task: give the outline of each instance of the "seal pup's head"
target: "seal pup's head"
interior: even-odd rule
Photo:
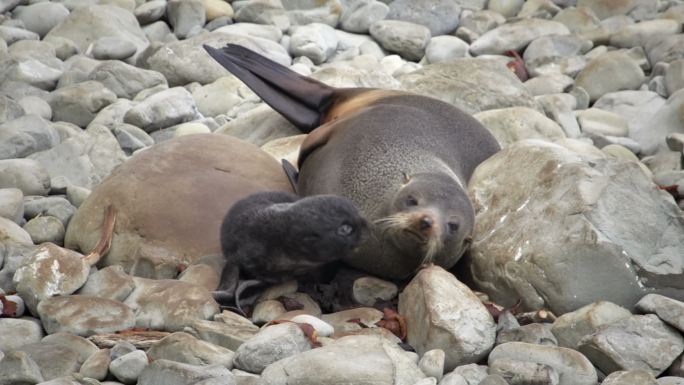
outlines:
[[[394,196],[388,208],[388,215],[375,221],[375,225],[379,227],[383,237],[389,237],[389,241],[401,252],[420,255],[419,263],[416,268],[429,263],[443,264],[457,260],[465,251],[471,243],[471,235],[474,225],[474,209],[464,189],[458,181],[442,173],[418,173],[404,176],[404,183]]]

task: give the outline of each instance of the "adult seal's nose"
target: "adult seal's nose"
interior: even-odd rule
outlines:
[[[420,230],[426,230],[432,227],[434,220],[430,217],[426,215],[421,218],[419,224]]]

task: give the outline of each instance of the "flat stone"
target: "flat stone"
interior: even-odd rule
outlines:
[[[179,275],[178,280],[190,283],[196,283],[204,287],[210,291],[215,291],[218,287],[220,283],[220,271],[206,264],[201,263],[190,266]]]
[[[59,219],[65,227],[76,210],[76,208],[66,199],[62,196],[50,196],[46,197],[34,196],[25,197],[24,204],[24,215],[26,219],[31,219],[43,215],[48,215]]]
[[[662,20],[650,20],[641,22],[623,27],[614,34],[611,35],[609,45],[621,48],[630,48],[638,46],[644,47],[650,39],[655,36],[662,37],[669,35],[676,35],[679,31],[679,23],[674,20],[660,19]]]
[[[90,274],[84,285],[78,290],[77,294],[86,295],[110,299],[118,301],[124,301],[133,290],[135,286],[133,278],[125,273],[123,267],[117,265],[109,266]]]
[[[26,114],[27,115],[35,115],[40,117],[46,120],[52,120],[52,111],[50,105],[44,100],[36,96],[26,96],[17,101],[18,103]]]
[[[265,328],[244,343],[236,350],[234,361],[235,367],[253,373],[261,373],[266,367],[275,362],[301,353],[311,349],[311,343],[300,327],[296,323],[290,322],[269,326]]]
[[[657,294],[647,294],[636,304],[635,309],[642,313],[651,313],[656,314],[659,318],[680,331],[684,331],[684,302],[679,301]]]
[[[150,358],[154,360],[164,359],[187,364],[198,365],[210,365],[214,364],[221,365],[230,369],[233,365],[234,353],[230,350],[196,338],[184,332],[176,332],[162,339],[150,348],[147,353]]]
[[[490,365],[489,371],[490,375],[497,375],[504,380],[504,383],[525,384],[560,384],[560,376],[558,371],[551,366],[536,362],[502,358],[493,361]],[[485,383],[484,379],[480,384]]]
[[[599,19],[605,19],[612,16],[619,15],[624,15],[636,12],[641,8],[652,9],[654,12],[656,7],[656,2],[651,0],[630,0],[616,3],[608,0],[577,0],[577,7],[586,7],[592,10],[596,14]]]
[[[6,45],[11,45],[16,42],[23,40],[40,40],[40,36],[36,33],[20,28],[2,25],[0,25],[0,38],[4,40],[8,44]]]
[[[616,136],[623,137],[628,135],[628,124],[626,119],[617,114],[595,108],[589,108],[576,113],[577,118],[583,133],[587,134]]]
[[[228,122],[214,132],[218,134],[225,134],[236,137],[258,146],[275,139],[301,134],[301,132],[282,116],[274,111],[268,106],[263,104],[259,106],[239,115],[237,118]]]
[[[120,302],[103,298],[77,295],[50,297],[40,302],[37,309],[44,326],[49,333],[53,333],[63,331],[82,336],[87,336],[104,333],[111,333],[132,328],[135,324],[135,317],[132,310]]]
[[[46,242],[50,242],[59,245],[63,244],[65,228],[61,221],[57,218],[50,216],[41,216],[29,220],[23,227],[29,234],[34,244],[40,244]]]
[[[675,34],[677,35],[666,36],[649,40],[644,48],[647,54],[649,62],[654,64],[661,62],[670,63],[670,62],[684,58],[684,35],[680,34]]]
[[[520,140],[527,139],[541,139],[552,141],[567,137],[562,128],[555,122],[536,110],[526,107],[508,107],[510,108],[494,109],[477,113],[473,116],[484,125],[494,136],[502,147],[505,147]]]
[[[591,61],[576,78],[576,85],[586,90],[590,94],[591,101],[595,101],[605,94],[616,91],[637,89],[645,81],[643,71],[633,59],[618,50],[617,52],[609,52],[602,55]]]
[[[264,3],[257,2],[255,3],[246,3],[237,9],[235,11],[234,20],[238,22],[248,22],[260,24],[273,25],[277,27],[283,31],[287,31],[291,24],[289,18],[281,4],[264,2]]]
[[[584,354],[604,373],[611,373],[615,371],[641,369],[648,371],[656,377],[667,369],[672,363],[684,350],[684,339],[676,330],[665,324],[655,315],[634,315],[602,327],[593,334],[582,339],[577,349]]]
[[[588,385],[597,383],[597,375],[596,371],[589,360],[578,352],[570,349],[545,345],[532,344],[521,342],[510,342],[498,346],[494,348],[488,358],[488,362],[491,368],[498,360],[513,360],[544,365],[553,369],[557,372],[559,385],[579,385],[584,384]],[[553,378],[553,373],[548,375]]]
[[[216,33],[223,33],[229,35],[234,35],[249,36],[267,39],[275,42],[279,42],[282,39],[283,35],[282,31],[277,27],[270,25],[257,24],[244,22],[227,25],[219,28],[214,31]]]
[[[355,280],[352,288],[355,301],[366,306],[373,306],[378,300],[383,301],[389,301],[396,297],[398,290],[397,286],[391,282],[370,276],[366,276]]]
[[[604,301],[600,301],[585,306],[575,311],[563,314],[554,321],[551,331],[557,339],[559,346],[576,349],[583,338],[594,333],[602,326],[613,323],[631,316],[629,310],[609,302]]]
[[[426,27],[406,21],[392,20],[381,20],[374,23],[370,28],[370,34],[386,49],[399,54],[406,59],[417,61],[421,59],[424,55],[426,47],[431,37],[430,30]]]
[[[221,384],[228,385],[236,385],[235,379],[232,373],[226,368],[220,365],[215,365],[199,366],[180,363],[162,359],[153,362],[145,368],[138,378],[138,385],[192,385],[204,380],[213,379],[219,379]]]
[[[12,318],[2,318],[0,321],[0,351],[8,352],[19,348],[27,344],[39,342],[42,338],[44,334],[40,323],[31,318],[20,318],[16,319]]]
[[[59,136],[56,131],[49,122],[35,115],[26,115],[0,125],[0,159],[22,158],[36,152],[48,149],[59,143]]]
[[[124,122],[139,127],[148,132],[192,120],[197,114],[197,108],[191,95],[185,88],[179,87],[176,87],[154,94],[135,106],[127,112],[124,118]]]
[[[144,3],[135,8],[134,14],[141,26],[145,26],[154,22],[162,18],[166,11],[167,1],[163,0],[153,0]]]
[[[405,317],[408,324],[413,325],[408,331],[407,341],[420,355],[432,349],[446,347],[445,369],[449,371],[459,365],[476,362],[485,357],[494,344],[495,336],[495,325],[491,316],[479,299],[450,273],[440,267],[432,266],[420,271],[399,296],[399,313]]]
[[[186,326],[190,326],[196,319],[208,319],[218,312],[218,305],[214,300],[210,292],[201,286],[174,280],[156,280],[134,277],[135,289],[127,298],[124,303],[135,311],[135,323],[136,327],[146,328],[169,331],[180,331]]]
[[[25,112],[20,104],[15,100],[4,95],[0,95],[0,124],[13,120],[20,117],[25,114]]]
[[[362,0],[360,1],[355,1],[344,8],[340,20],[340,27],[346,31],[356,33],[368,33],[370,26],[375,22],[384,19],[389,12],[389,7],[383,2],[375,0]]]
[[[13,221],[18,224],[22,224],[23,220],[24,212],[23,194],[22,191],[16,188],[0,188],[0,216]]]
[[[459,21],[458,15],[460,14],[461,8],[458,1],[448,0],[421,0],[417,1],[403,0],[398,0],[390,3],[389,8],[389,14],[385,17],[390,20],[400,20],[426,26],[434,36],[448,34],[454,31],[458,25]]]
[[[61,88],[51,93],[48,100],[53,112],[53,119],[73,123],[80,127],[84,128],[94,119],[97,112],[106,106],[116,101],[116,95],[101,83],[96,81],[88,81]]]
[[[149,362],[147,354],[141,350],[136,350],[134,351],[112,360],[109,366],[110,373],[120,381],[125,384],[135,384],[143,371],[147,367]]]
[[[233,351],[237,350],[240,345],[255,335],[259,330],[257,326],[245,319],[245,323],[221,322],[202,320],[198,320],[193,323],[192,328],[202,340],[209,342],[215,345],[221,346]]]
[[[111,362],[110,351],[109,349],[100,349],[85,360],[78,373],[86,377],[100,381],[104,381],[109,371],[109,366]]]
[[[102,60],[124,60],[136,54],[137,48],[135,44],[127,40],[116,37],[102,37],[93,43],[92,50],[92,54],[95,59]]]
[[[545,323],[535,323],[531,324],[525,325],[519,327],[506,330],[502,330],[497,334],[496,343],[498,345],[508,342],[521,342],[554,346],[558,345],[557,339],[552,333],[551,329],[552,325]]]
[[[16,384],[29,383],[36,384],[44,381],[40,369],[27,353],[14,350],[16,351],[8,351],[0,361],[0,380],[4,384]]]
[[[467,56],[468,50],[468,44],[462,40],[454,36],[445,35],[443,36],[435,36],[430,39],[425,51],[425,57],[429,63],[435,63],[446,62]]]
[[[62,377],[67,376],[77,371],[81,363],[78,351],[67,346],[58,344],[38,342],[33,344],[25,345],[17,350],[27,353],[39,368],[45,381],[53,380]]]
[[[659,385],[652,373],[645,370],[631,370],[629,371],[617,371],[612,373],[605,378],[601,384],[604,385]]]
[[[476,56],[487,54],[503,54],[508,51],[520,51],[531,42],[540,37],[548,35],[568,35],[570,32],[562,23],[541,19],[525,19],[515,22],[506,24],[485,33],[472,43],[470,47],[470,53]]]
[[[249,93],[243,91],[245,85],[233,76],[226,76],[220,78],[213,82],[193,91],[192,94],[199,112],[206,117],[213,117],[218,115],[225,114],[249,100],[254,100]]]
[[[99,350],[95,344],[85,338],[65,332],[59,332],[45,336],[40,342],[45,343],[54,344],[64,346],[76,351],[79,356],[79,362],[85,362],[88,358]]]

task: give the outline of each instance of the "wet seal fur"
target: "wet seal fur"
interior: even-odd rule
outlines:
[[[335,88],[298,74],[241,46],[229,45],[221,49],[204,46],[211,56],[246,84],[266,102],[301,130],[309,134],[302,145],[298,160],[299,174],[290,176],[299,195],[335,194],[349,198],[360,208],[365,218],[372,222],[372,236],[367,237],[356,251],[344,260],[353,267],[387,278],[405,278],[425,264],[433,263],[449,269],[457,262],[469,245],[474,224],[474,210],[467,194],[466,183],[477,166],[500,149],[497,141],[484,126],[472,117],[450,104],[428,97],[399,91],[361,88]]]
[[[240,309],[240,293],[249,287],[280,283],[288,280],[315,277],[318,270],[326,264],[340,260],[348,255],[360,243],[366,223],[353,203],[345,198],[327,195],[302,198],[286,192],[259,192],[251,195],[235,203],[228,212],[221,226],[220,235],[222,252],[226,260],[218,291],[213,295],[223,304],[233,300]],[[247,280],[238,284],[238,278]]]

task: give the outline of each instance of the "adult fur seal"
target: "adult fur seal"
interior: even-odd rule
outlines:
[[[466,191],[466,184],[476,166],[499,150],[498,142],[478,121],[450,104],[428,97],[399,91],[357,88],[334,88],[298,74],[245,48],[235,45],[229,45],[219,50],[205,46],[211,56],[244,82],[268,104],[308,135],[301,148],[298,161],[299,171],[296,189],[300,195],[335,194],[349,198],[358,205],[366,218],[372,222],[372,234],[344,261],[357,268],[387,278],[405,278],[426,262],[449,268],[454,265],[469,245],[474,219],[474,211]]]
[[[273,284],[317,274],[317,270],[327,264],[341,259],[349,254],[361,241],[365,223],[358,210],[350,200],[339,196],[324,195],[302,198],[286,192],[258,192],[235,203],[228,212],[220,228],[220,236],[222,252],[226,260],[218,292],[214,296],[223,303],[233,298],[240,309],[240,291],[255,284]],[[237,286],[238,276],[249,279],[246,285]]]

